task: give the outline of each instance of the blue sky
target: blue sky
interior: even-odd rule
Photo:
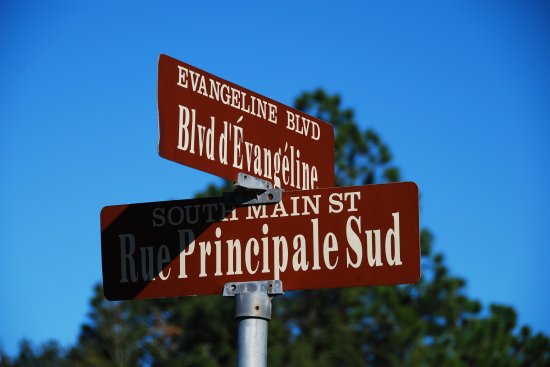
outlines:
[[[320,87],[342,96],[344,106],[353,108],[361,126],[374,128],[390,146],[404,179],[417,182],[421,191],[421,225],[434,231],[436,251],[443,252],[452,273],[467,279],[467,294],[487,305],[494,302],[513,306],[519,313],[519,322],[550,335],[550,297],[547,283],[550,278],[550,237],[548,227],[550,150],[547,141],[550,136],[550,7],[546,1],[416,1],[278,2],[274,5],[245,2],[116,2],[4,1],[0,3],[0,255],[0,347],[13,355],[21,338],[28,338],[37,345],[53,337],[64,345],[72,345],[87,314],[93,285],[101,280],[99,212],[104,205],[189,198],[218,178],[159,158],[157,151],[156,70],[159,53],[167,54],[288,105],[300,92]]]

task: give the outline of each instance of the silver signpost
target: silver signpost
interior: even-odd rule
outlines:
[[[271,319],[272,307],[271,301],[274,296],[283,294],[282,282],[279,280],[271,280],[269,281],[256,281],[250,282],[228,283],[224,286],[223,297],[235,297],[235,317],[238,323],[237,330],[237,367],[267,367],[267,347],[268,323]]]

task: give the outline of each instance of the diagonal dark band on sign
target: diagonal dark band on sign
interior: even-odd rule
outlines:
[[[102,234],[103,280],[106,298],[110,300],[127,300],[137,298],[151,298],[144,296],[138,297],[147,287],[159,282],[172,262],[177,260],[181,252],[186,250],[190,244],[214,223],[221,221],[231,214],[232,208],[226,208],[222,198],[215,198],[158,202],[105,207],[101,212]],[[161,230],[164,226],[178,227],[171,231]],[[200,213],[201,208],[208,208]]]

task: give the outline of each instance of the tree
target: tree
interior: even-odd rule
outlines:
[[[23,340],[19,346],[20,350],[18,356],[13,361],[0,350],[0,367],[16,366],[21,367],[62,367],[69,366],[62,350],[62,349],[57,342],[51,341],[38,348],[34,348],[29,341]]]
[[[138,312],[143,305],[133,305],[128,302],[109,302],[103,296],[102,287],[97,285],[91,303],[92,309],[89,315],[90,322],[82,326],[77,346],[71,349],[66,357],[76,366],[99,366],[112,367],[135,366],[139,365],[143,356],[143,347],[150,332],[148,326],[153,315]]]
[[[449,274],[442,254],[433,251],[433,237],[429,229],[421,229],[422,279],[415,285],[289,292],[274,301],[274,315],[269,327],[268,354],[270,366],[434,366],[550,366],[550,342],[547,336],[540,334],[533,335],[528,327],[517,328],[516,312],[510,307],[491,305],[485,315],[481,303],[466,296],[464,279]],[[62,366],[230,366],[235,364],[235,323],[233,319],[233,302],[217,296],[122,302],[107,302],[98,286],[91,304],[90,320],[82,328],[78,344],[66,351],[60,351],[58,347],[44,347],[37,351],[23,343],[19,355],[12,362],[0,350],[0,366],[51,365],[52,359]],[[318,90],[300,95],[296,101],[297,108],[333,124],[335,131],[335,169],[337,185],[346,186],[399,181],[399,170],[393,165],[390,149],[372,129],[362,130],[355,121],[353,110],[341,108],[340,97]],[[213,196],[230,190],[230,183],[225,182],[221,185],[212,185],[197,196]]]

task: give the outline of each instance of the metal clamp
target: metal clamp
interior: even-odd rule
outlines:
[[[273,189],[273,186],[271,182],[249,175],[241,172],[242,173],[238,173],[237,180],[234,185],[241,188],[259,190],[266,190]]]
[[[223,198],[226,205],[235,207],[240,206],[244,206],[264,204],[273,204],[282,200],[282,189],[274,189],[272,183],[244,173],[239,173],[235,184],[236,190],[233,192],[223,193]]]
[[[284,294],[282,280],[269,280],[267,281],[239,282],[232,282],[224,284],[223,295],[225,297],[233,297],[238,294],[245,293],[264,293],[270,296],[280,295]]]
[[[223,297],[236,297],[235,317],[238,319],[243,318],[258,318],[267,320],[271,320],[271,297],[284,294],[283,290],[282,281],[278,280],[271,280],[267,281],[245,282],[237,282],[224,284]]]

